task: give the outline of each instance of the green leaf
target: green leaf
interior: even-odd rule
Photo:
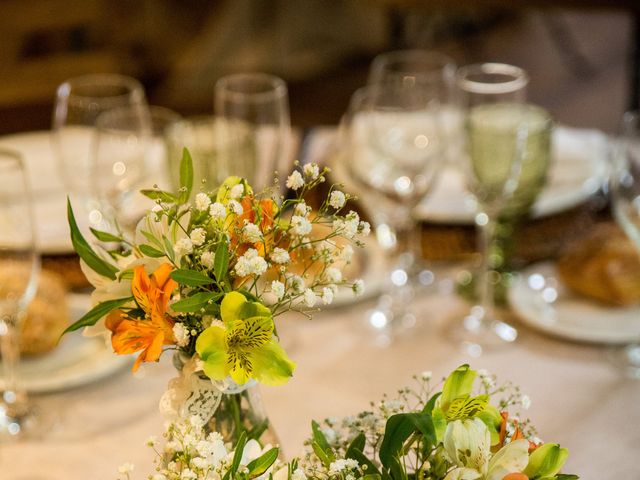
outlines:
[[[196,312],[207,305],[208,305],[209,301],[215,301],[222,297],[223,293],[215,292],[199,292],[172,304],[171,307],[175,312]]]
[[[123,242],[124,240],[119,236],[112,234],[108,232],[101,231],[90,227],[90,230],[94,236],[96,238],[101,241],[106,242]]]
[[[404,443],[416,429],[415,425],[408,417],[409,414],[396,414],[388,418],[385,429],[385,433],[380,447],[379,456],[381,462],[386,468],[391,469],[392,459],[398,455]]]
[[[183,203],[187,202],[191,194],[193,183],[193,178],[194,174],[193,169],[193,162],[190,154],[187,148],[184,148],[180,165],[180,186],[181,190],[179,196],[179,203]]]
[[[362,480],[382,480],[382,478],[380,474],[376,473],[374,474],[367,474],[362,477]]]
[[[390,458],[390,462],[389,469],[391,476],[394,480],[404,480],[409,479],[401,463],[398,458],[395,456]]]
[[[361,450],[349,447],[345,457],[351,459],[356,460],[360,466],[367,465],[367,470],[365,471],[375,474],[380,475],[379,469],[377,467]]]
[[[75,331],[83,327],[95,325],[96,322],[108,314],[112,311],[133,300],[133,297],[127,297],[125,298],[115,299],[99,303],[78,320],[68,327],[63,333],[64,334]]]
[[[163,248],[164,247],[162,242],[161,242],[152,234],[151,233],[144,230],[140,230],[140,232],[150,243],[159,248]]]
[[[247,440],[246,432],[243,430],[238,439],[235,449],[236,448],[231,467],[227,474],[231,473],[231,478],[233,478],[237,472],[242,458],[243,453]]]
[[[176,269],[171,272],[170,275],[171,278],[180,284],[192,287],[204,286],[205,285],[209,285],[214,282],[210,277],[198,271],[185,269]]]
[[[153,200],[159,200],[166,203],[174,203],[178,200],[174,195],[168,192],[156,189],[144,189],[139,192],[149,198]]]
[[[559,474],[555,476],[555,480],[579,480],[579,476],[574,474]]]
[[[348,447],[346,453],[346,457],[349,458],[349,452],[352,450],[357,450],[363,452],[365,448],[366,442],[366,438],[363,432],[360,432],[352,441]]]
[[[145,244],[142,244],[137,248],[145,255],[149,257],[157,258],[164,257],[165,253],[149,245]]]
[[[437,399],[441,396],[441,392],[438,392],[431,397],[422,410],[423,413],[427,413],[430,414],[432,413],[436,403]]]
[[[319,425],[316,421],[312,421],[312,426],[313,438],[316,443],[320,446],[326,455],[331,461],[335,461],[335,455],[332,450],[332,449],[321,430]]]
[[[173,263],[175,260],[175,256],[172,244],[171,243],[168,238],[164,235],[163,234],[162,238],[164,245],[166,254]]]
[[[274,463],[278,456],[279,450],[278,448],[272,448],[266,452],[258,458],[252,461],[247,465],[248,473],[248,478],[255,478],[265,473],[268,468]]]
[[[114,266],[106,262],[97,255],[82,235],[77,225],[69,198],[67,198],[67,213],[70,230],[72,244],[76,252],[80,257],[92,270],[101,275],[110,279],[115,280],[118,269]]]
[[[314,452],[323,465],[328,468],[332,462],[332,461],[325,452],[319,444],[315,441],[313,441],[311,445]]]
[[[215,252],[214,263],[214,275],[218,282],[222,282],[227,272],[229,260],[229,250],[227,240],[225,236],[218,244]]]

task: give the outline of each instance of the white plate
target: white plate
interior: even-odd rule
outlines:
[[[43,355],[23,358],[19,368],[19,373],[23,386],[28,392],[39,393],[58,391],[73,388],[103,379],[115,373],[132,364],[132,356],[119,356],[114,354],[103,338],[89,338],[82,336],[81,332],[74,332],[65,336],[58,347],[51,352]],[[72,319],[76,319],[86,312],[89,306],[89,298],[84,295],[69,295],[69,301]],[[0,390],[3,384],[0,380]]]
[[[606,177],[607,137],[600,131],[559,127],[555,127],[553,134],[553,143],[552,161],[547,184],[533,207],[533,217],[541,217],[551,215],[576,206],[583,202],[599,188]],[[473,202],[466,188],[462,173],[452,165],[447,165],[440,174],[432,191],[416,209],[416,216],[422,220],[436,223],[473,224],[474,212]],[[333,172],[337,181],[346,184],[349,189],[358,190],[350,179],[346,169],[344,154],[339,154],[332,162]],[[329,134],[335,141],[335,133],[325,129],[318,132],[317,146],[309,147],[310,155],[322,155],[321,150],[329,144]]]
[[[528,326],[554,336],[582,342],[612,344],[623,344],[640,340],[640,307],[608,307],[584,297],[573,294],[560,284],[554,265],[548,262],[533,265],[522,271],[520,279],[508,292],[508,299],[515,314]]]

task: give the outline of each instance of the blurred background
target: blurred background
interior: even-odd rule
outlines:
[[[530,100],[548,109],[560,123],[615,132],[622,112],[636,102],[639,42],[637,22],[639,5],[633,0],[487,1],[309,0],[299,2],[271,0],[85,0],[76,3],[63,0],[3,0],[0,4],[0,133],[49,128],[55,87],[67,78],[91,72],[120,72],[142,80],[151,103],[171,108],[184,115],[212,112],[213,83],[222,75],[243,71],[267,71],[288,81],[293,125],[304,127],[337,123],[355,89],[364,84],[371,59],[380,52],[400,48],[433,48],[449,54],[460,65],[481,61],[507,62],[524,68],[531,74]]]

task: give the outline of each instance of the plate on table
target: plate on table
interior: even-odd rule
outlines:
[[[512,309],[521,321],[530,327],[554,336],[576,341],[609,344],[626,344],[640,339],[640,307],[611,307],[585,297],[573,293],[560,283],[554,264],[549,261],[533,265],[520,272],[520,280],[508,291],[508,299]]]
[[[39,393],[59,391],[81,386],[107,377],[131,365],[132,361],[132,356],[119,356],[114,353],[102,337],[84,337],[79,331],[65,336],[54,350],[48,353],[37,356],[26,356],[22,358],[19,370],[19,376],[25,389],[33,393]],[[71,318],[76,319],[86,312],[89,306],[89,297],[85,295],[69,295],[68,300],[71,312]],[[0,380],[0,390],[4,386]]]
[[[607,174],[606,162],[608,149],[606,134],[595,130],[578,129],[559,126],[554,129],[552,142],[553,146],[552,162],[547,183],[533,207],[533,217],[545,217],[578,206],[599,189]],[[416,215],[420,220],[436,223],[459,224],[472,224],[474,217],[474,203],[465,186],[465,182],[462,172],[453,165],[447,165],[440,174],[431,192],[416,209]],[[341,154],[333,157],[332,166],[336,181],[344,183],[350,188],[357,190],[346,169],[346,163]],[[322,131],[318,142],[326,144],[327,133]]]

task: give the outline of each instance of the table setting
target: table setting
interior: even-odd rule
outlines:
[[[544,108],[527,100],[530,77],[521,67],[499,63],[459,65],[442,53],[425,50],[401,50],[378,55],[371,64],[367,83],[354,92],[339,124],[301,130],[291,123],[286,82],[268,73],[237,73],[215,81],[211,115],[187,117],[162,106],[149,104],[142,83],[120,74],[93,74],[69,79],[57,88],[51,130],[0,136],[0,476],[9,480],[156,480],[307,479],[556,480],[634,478],[640,472],[633,457],[640,433],[640,116],[627,111],[617,135],[557,123]]]

